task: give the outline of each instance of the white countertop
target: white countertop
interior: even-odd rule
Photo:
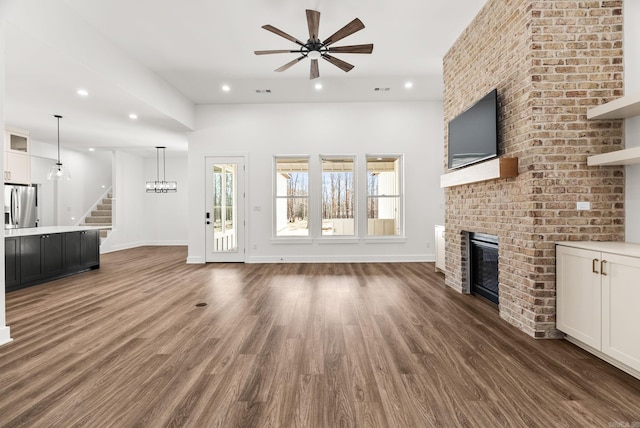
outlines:
[[[37,227],[31,228],[9,229],[5,229],[5,237],[10,237],[29,236],[45,234],[65,233],[69,232],[84,231],[94,230],[111,229],[112,226],[51,226],[49,227]]]
[[[555,243],[559,245],[583,249],[629,256],[634,257],[640,257],[640,244],[625,242],[621,242],[609,241],[605,242],[595,241],[564,241]]]

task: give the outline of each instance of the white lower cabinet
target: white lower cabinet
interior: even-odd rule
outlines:
[[[556,248],[557,278],[556,288],[557,294],[557,328],[568,335],[572,341],[580,345],[587,345],[587,349],[636,377],[640,377],[640,311],[638,307],[640,300],[640,245],[614,242],[599,243],[584,242],[576,243],[558,244]]]

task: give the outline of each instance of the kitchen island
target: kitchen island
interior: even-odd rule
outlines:
[[[99,250],[100,244],[99,230],[111,227],[95,226],[54,226],[50,227],[40,227],[5,230],[5,290],[10,291],[38,284],[93,269],[99,268],[100,256]]]

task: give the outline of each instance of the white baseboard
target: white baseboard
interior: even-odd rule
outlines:
[[[100,253],[103,254],[129,249],[135,248],[143,246],[187,246],[189,242],[180,240],[182,241],[143,241],[112,246],[107,248],[100,247]]]
[[[204,257],[198,256],[188,256],[186,262],[188,264],[204,264],[205,262],[205,261]]]
[[[12,342],[13,340],[10,336],[10,328],[7,326],[3,326],[5,327],[0,327],[0,346]]]
[[[145,244],[144,242],[132,242],[134,243],[129,243],[118,245],[111,246],[107,248],[103,248],[101,245],[100,252],[102,254],[135,248],[142,246],[146,245]]]
[[[364,263],[368,262],[373,263],[416,262],[434,262],[436,258],[432,255],[346,255],[342,256],[261,256],[248,256],[245,263]]]

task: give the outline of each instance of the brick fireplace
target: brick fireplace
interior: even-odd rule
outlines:
[[[624,167],[587,167],[586,156],[618,149],[623,145],[622,121],[586,121],[587,109],[623,95],[622,1],[561,1],[490,0],[444,57],[445,166],[447,154],[447,122],[494,88],[498,89],[500,155],[519,157],[519,173],[517,177],[445,188],[446,210],[446,284],[461,292],[468,292],[467,233],[474,232],[495,235],[499,242],[500,317],[533,337],[550,338],[560,336],[555,327],[555,242],[567,240],[619,241],[624,239]],[[591,211],[578,211],[576,204],[582,201],[591,203]]]

